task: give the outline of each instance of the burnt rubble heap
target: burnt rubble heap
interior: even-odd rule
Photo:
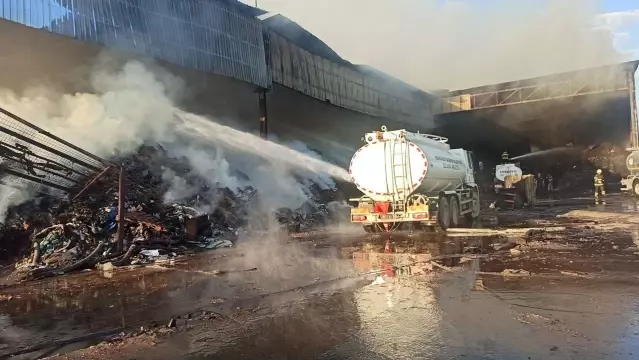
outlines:
[[[134,155],[114,160],[114,165],[122,167],[125,181],[122,244],[117,244],[118,212],[118,170],[115,166],[96,181],[74,200],[41,197],[10,209],[0,234],[5,250],[4,261],[10,261],[11,256],[21,258],[15,265],[17,279],[35,279],[93,267],[106,268],[167,259],[186,252],[232,246],[240,233],[265,230],[273,216],[289,232],[307,231],[338,218],[339,207],[331,206],[337,199],[338,192],[331,190],[321,190],[319,186],[310,186],[311,199],[298,209],[279,209],[272,214],[264,213],[258,192],[252,186],[233,191],[229,188],[213,187],[189,170],[187,159],[174,159],[160,146],[152,147],[144,146]],[[166,180],[167,172],[184,180],[190,189],[199,189],[193,196],[177,204],[165,201],[164,196],[170,188],[170,182]]]

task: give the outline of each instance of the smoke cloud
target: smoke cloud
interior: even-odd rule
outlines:
[[[425,90],[440,89],[457,89],[509,81],[596,66],[620,60],[621,55],[613,47],[613,35],[609,27],[602,26],[602,19],[597,16],[597,0],[537,0],[527,1],[493,0],[482,1],[462,0],[447,1],[433,0],[352,0],[348,1],[330,0],[319,1],[303,0],[260,0],[259,6],[270,11],[278,12],[298,23],[324,41],[345,59],[354,63],[368,64]]]
[[[166,72],[156,75],[150,71],[140,62],[133,61],[114,71],[102,67],[100,63],[92,75],[91,83],[94,93],[61,94],[52,89],[44,87],[31,88],[19,95],[5,89],[0,89],[0,106],[76,145],[101,157],[110,157],[117,151],[123,154],[130,153],[143,143],[171,138],[171,125],[174,120],[174,89],[179,89],[183,86],[180,80]]]
[[[0,89],[0,106],[82,148],[107,159],[116,155],[127,155],[137,150],[139,146],[161,144],[172,157],[185,159],[192,174],[206,180],[208,184],[195,184],[167,169],[162,174],[170,189],[165,195],[166,202],[179,202],[193,197],[206,185],[210,188],[227,187],[234,192],[249,185],[256,188],[271,210],[281,207],[297,208],[310,198],[308,188],[311,180],[323,188],[335,186],[329,175],[347,179],[348,175],[342,168],[324,162],[301,143],[291,144],[295,149],[263,140],[256,136],[218,124],[210,119],[180,110],[177,106],[185,89],[183,81],[164,70],[150,67],[138,61],[129,61],[118,67],[104,57],[97,64],[90,81],[92,93],[61,94],[50,88],[42,87],[29,89],[22,94]],[[7,207],[26,201],[31,197],[9,189],[0,188],[3,200],[0,204],[0,221],[5,219]],[[201,204],[201,210],[212,210],[216,204]]]

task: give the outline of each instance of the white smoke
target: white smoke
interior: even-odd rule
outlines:
[[[181,81],[167,73],[157,76],[151,72],[140,62],[130,61],[115,72],[99,68],[93,73],[90,83],[95,93],[61,94],[51,89],[42,87],[30,89],[19,95],[7,90],[0,89],[0,105],[9,111],[84,149],[102,157],[108,157],[114,154],[115,150],[125,154],[133,151],[144,142],[171,138],[170,126],[173,121],[174,98],[170,98],[173,89],[182,87]]]
[[[0,185],[0,224],[4,221],[7,215],[9,208],[12,206],[18,205],[27,201],[31,199],[34,194],[26,190],[20,189],[13,187],[2,185]]]
[[[68,141],[106,159],[116,154],[125,155],[134,151],[142,144],[162,144],[172,157],[187,159],[190,170],[207,181],[211,187],[227,187],[235,192],[248,185],[254,186],[273,208],[282,207],[296,208],[308,199],[308,183],[295,180],[299,175],[316,181],[323,187],[335,186],[330,177],[316,174],[323,173],[344,178],[348,177],[344,170],[326,163],[300,143],[292,144],[296,149],[313,154],[308,156],[300,152],[263,140],[256,136],[214,123],[211,119],[181,111],[176,106],[184,88],[183,82],[166,71],[151,69],[137,61],[129,61],[120,68],[113,69],[113,64],[101,62],[90,80],[93,93],[62,94],[44,87],[29,90],[19,95],[7,90],[0,90],[0,106]],[[201,190],[167,168],[162,177],[172,186],[165,196],[167,202],[175,202],[195,196]],[[6,214],[6,207],[28,199],[14,196],[0,203],[0,214]],[[246,175],[249,179],[241,179],[236,176],[238,172]],[[211,209],[216,204],[203,204],[203,208]]]
[[[620,16],[597,17],[597,0],[497,0],[491,1],[469,0],[347,0],[259,0],[259,6],[269,11],[278,12],[294,21],[324,41],[343,58],[354,63],[367,64],[425,90],[441,88],[453,89],[499,83],[595,66],[620,60],[620,55],[613,46],[613,33],[602,25],[619,22]],[[252,5],[251,0],[243,1]]]

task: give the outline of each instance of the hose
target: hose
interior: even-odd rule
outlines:
[[[129,248],[127,252],[120,258],[113,260],[112,263],[115,266],[122,266],[127,264],[133,254],[133,252],[137,249],[137,245],[136,244],[132,244]]]
[[[101,252],[104,247],[106,243],[102,241],[96,247],[91,253],[84,258],[75,263],[65,267],[58,269],[51,269],[47,268],[41,269],[36,269],[29,273],[28,278],[33,279],[37,279],[41,278],[54,276],[60,274],[70,272],[86,266],[88,264]]]

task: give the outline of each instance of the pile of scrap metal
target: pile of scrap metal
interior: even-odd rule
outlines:
[[[121,175],[116,166],[102,174],[72,200],[44,197],[16,207],[10,208],[3,226],[14,232],[0,232],[0,241],[7,242],[3,235],[21,232],[30,242],[29,253],[16,264],[15,280],[44,278],[83,269],[139,264],[173,257],[186,252],[232,246],[242,231],[261,230],[252,217],[259,206],[259,194],[251,187],[235,190],[199,185],[200,191],[178,204],[166,202],[165,197],[170,186],[163,177],[168,169],[195,184],[207,184],[206,179],[192,179],[196,176],[186,166],[187,160],[170,158],[161,148],[144,147],[134,155],[113,162],[122,169]],[[325,224],[332,213],[329,207],[322,205],[334,195],[332,190],[315,191],[314,199],[298,209],[281,209],[275,213],[282,226],[292,231],[306,230],[314,226]],[[120,179],[126,185],[121,193],[118,184]],[[124,209],[121,217],[118,209]]]

